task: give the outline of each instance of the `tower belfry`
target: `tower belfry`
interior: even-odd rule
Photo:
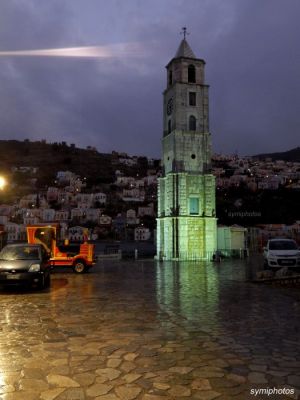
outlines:
[[[184,26],[183,31],[183,38],[174,57],[167,65],[167,84],[164,92],[163,121],[163,177],[159,179],[158,192],[157,249],[157,258],[169,260],[186,260],[209,259],[216,250],[216,225],[215,200],[215,179],[211,172],[211,135],[209,131],[209,109],[208,92],[209,86],[205,84],[205,78],[204,73],[205,61],[196,57],[186,39],[187,32]]]

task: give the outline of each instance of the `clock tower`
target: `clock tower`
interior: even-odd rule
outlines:
[[[158,190],[157,247],[157,259],[172,260],[190,260],[211,259],[216,249],[216,238],[215,189],[215,179],[211,172],[211,135],[209,131],[209,106],[208,95],[209,87],[205,83],[205,61],[196,57],[185,38],[186,32],[184,27],[184,38],[181,42],[176,54],[166,67],[167,73],[167,84],[164,92],[163,121],[163,176],[159,179]]]

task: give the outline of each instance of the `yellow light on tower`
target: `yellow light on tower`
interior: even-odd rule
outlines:
[[[6,181],[4,177],[0,176],[0,190],[4,190],[3,189],[6,185]]]

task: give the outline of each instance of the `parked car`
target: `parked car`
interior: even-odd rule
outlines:
[[[300,252],[299,248],[297,244],[294,240],[290,239],[285,239],[276,238],[268,240],[267,245],[264,249],[264,263],[266,268],[271,268],[294,267],[300,267]]]
[[[21,284],[34,285],[41,289],[50,286],[50,271],[49,256],[43,246],[39,244],[25,244],[10,244],[5,246],[0,253],[0,285]]]

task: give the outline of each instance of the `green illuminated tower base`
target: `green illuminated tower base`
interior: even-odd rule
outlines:
[[[216,226],[217,220],[214,215],[215,195],[215,177],[212,175],[193,175],[185,173],[179,173],[177,174],[169,174],[165,177],[159,179],[159,200],[157,224],[157,258],[163,260],[211,260],[216,250]]]

